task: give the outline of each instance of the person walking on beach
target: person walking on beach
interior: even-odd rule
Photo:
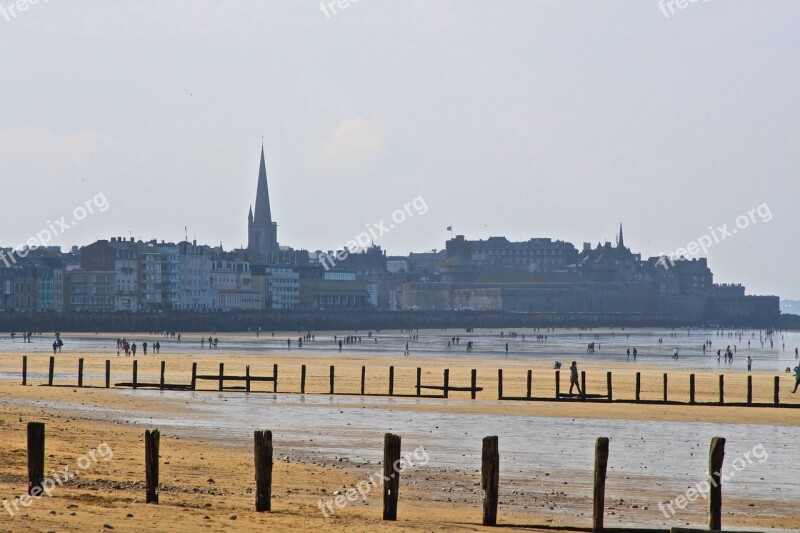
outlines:
[[[752,360],[751,356],[748,355],[747,360],[747,369],[749,373],[751,370],[752,364]]]
[[[797,390],[800,385],[800,365],[799,365],[794,368],[794,369],[796,381],[794,389],[792,392],[794,394]]]
[[[147,355],[147,349],[148,345],[146,341],[142,343],[143,353],[145,355]]]
[[[631,349],[629,347],[627,350],[627,360],[631,359],[630,358],[631,353]]]
[[[633,350],[633,357],[635,363],[638,353],[638,351],[636,347],[634,347]]]
[[[405,348],[404,355],[407,356],[409,355],[409,344],[407,341],[405,344]]]
[[[578,372],[577,365],[576,361],[573,361],[570,368],[570,384],[569,395],[572,396],[573,387],[577,387],[578,394],[582,396],[583,394],[580,387],[578,379]]]

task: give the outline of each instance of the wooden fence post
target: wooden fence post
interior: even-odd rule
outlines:
[[[389,396],[393,396],[394,394],[394,366],[390,366],[389,369]]]
[[[498,400],[502,400],[503,398],[503,371],[502,369],[498,369]]]
[[[159,467],[159,449],[160,433],[158,429],[145,431],[145,458],[146,480],[146,503],[153,503],[158,504],[158,489]]]
[[[449,398],[449,369],[445,369],[444,372],[444,377],[443,394],[445,398]]]
[[[191,387],[192,391],[196,390],[196,383],[197,367],[197,363],[193,361],[192,366]]]
[[[724,404],[724,375],[720,374],[722,375],[719,375],[719,402],[720,404]]]
[[[391,520],[393,521],[397,519],[397,510],[400,472],[395,467],[396,462],[400,460],[401,452],[401,437],[390,433],[386,433],[384,441],[384,456],[383,463],[385,480],[383,484],[383,520]]]
[[[690,405],[695,403],[695,374],[690,374],[690,382],[689,401]]]
[[[722,529],[721,521],[722,509],[722,489],[721,485],[722,479],[722,469],[724,456],[725,438],[715,437],[711,441],[709,456],[709,466],[708,470],[709,474],[709,529],[717,531]]]
[[[360,390],[362,397],[365,393],[366,371],[366,366],[362,366],[361,369],[361,388]]]
[[[555,373],[555,399],[558,400],[560,399],[560,370],[556,370]]]
[[[136,389],[138,385],[138,361],[134,359],[132,366],[132,389]]]
[[[664,372],[663,377],[663,401],[666,402],[668,401],[668,374]]]
[[[305,395],[306,374],[306,365],[302,365],[301,368],[301,389],[300,393]]]
[[[44,480],[45,450],[45,424],[40,422],[29,422],[27,425],[27,450],[28,472],[28,482],[27,491],[29,495],[33,495],[34,487],[40,488],[36,491],[40,497],[42,489],[41,486]]]
[[[108,358],[105,362],[105,388],[110,388],[110,383],[111,371],[110,373],[111,366],[111,362]]]
[[[780,401],[779,395],[780,385],[780,377],[775,375],[774,380],[774,405],[779,405]]]
[[[335,389],[334,383],[335,379],[335,369],[334,365],[330,365],[329,376],[329,392],[332,396],[335,392],[334,393]]]
[[[255,473],[256,486],[255,497],[256,512],[266,512],[271,511],[271,489],[273,462],[273,455],[272,432],[268,430],[254,432],[254,451]]]
[[[586,385],[585,387],[586,381],[586,376],[585,371],[581,371],[581,394],[585,399],[586,393]]]
[[[476,399],[477,389],[476,391],[477,385],[477,369],[472,369],[471,372],[471,399]]]
[[[609,402],[613,401],[613,397],[612,376],[612,372],[608,371],[610,372],[607,372],[607,392],[608,400]],[[584,397],[585,395],[585,389],[584,392]]]
[[[55,357],[50,355],[49,362],[48,384],[48,386],[53,386],[54,369]]]
[[[640,372],[636,372],[635,393],[635,401],[638,402],[640,401],[641,383],[641,374]]]
[[[277,393],[278,391],[278,364],[276,363],[274,364],[273,365],[273,393]]]
[[[747,404],[750,405],[752,404],[752,375],[748,375],[747,378]]]
[[[251,392],[251,385],[250,366],[246,364],[245,383],[245,388],[247,393]]]
[[[532,370],[529,369],[527,372],[527,387],[526,391],[527,395],[527,399],[531,399],[532,395]]]
[[[22,359],[22,384],[23,386],[27,385],[27,355],[24,355]]]
[[[224,387],[224,363],[220,363],[219,366],[219,378],[218,389],[219,391],[223,391]]]
[[[83,380],[84,362],[84,358],[79,358],[78,365],[78,387],[82,387],[83,385]]]
[[[483,516],[483,525],[488,526],[495,526],[497,523],[497,513],[499,493],[499,457],[498,436],[488,436],[483,438],[482,455],[482,466],[481,470],[482,478],[482,487],[484,491]]]
[[[421,396],[421,368],[417,366],[416,371],[416,394],[418,397]]]
[[[164,390],[165,378],[165,361],[161,361],[160,366],[160,377],[159,386],[160,390]]]
[[[609,439],[605,437],[601,437],[596,440],[593,503],[593,521],[592,532],[602,532],[604,527],[604,503],[605,487],[607,466],[609,455]]]

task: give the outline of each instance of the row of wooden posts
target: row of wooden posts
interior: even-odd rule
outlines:
[[[588,394],[586,390],[586,371],[581,371],[581,394],[575,396],[561,392],[561,381],[560,370],[555,370],[555,396],[534,396],[533,391],[533,370],[527,370],[526,396],[509,396],[504,393],[503,369],[498,369],[498,400],[545,401],[569,399],[592,402],[657,403],[748,406],[763,407],[789,407],[800,408],[800,404],[780,404],[780,376],[773,376],[773,402],[753,402],[753,384],[752,375],[747,374],[747,391],[746,402],[726,402],[724,375],[719,375],[719,402],[696,402],[695,374],[689,374],[689,402],[668,399],[668,374],[663,372],[663,399],[645,400],[641,398],[641,373],[636,371],[634,399],[614,399],[612,372],[606,372],[606,394]],[[161,390],[197,390],[198,381],[204,380],[217,382],[219,391],[230,390],[243,390],[250,393],[252,382],[272,382],[272,392],[278,392],[278,364],[273,364],[272,376],[255,376],[250,374],[250,365],[246,366],[245,375],[225,375],[224,363],[219,363],[219,372],[214,374],[198,374],[197,363],[192,363],[191,383],[165,383],[166,361],[160,361],[160,378],[158,384],[138,381],[138,360],[132,360],[132,381],[114,384],[119,387],[142,388],[153,388]],[[477,369],[471,369],[470,384],[461,386],[450,384],[450,369],[444,369],[442,385],[422,384],[422,368],[416,367],[416,394],[397,394],[394,387],[395,367],[389,366],[388,396],[449,398],[449,392],[469,392],[473,400],[483,388],[477,385]],[[354,394],[351,392],[335,392],[335,365],[329,365],[329,394]],[[82,388],[84,379],[84,358],[79,358],[78,363],[77,386]],[[300,394],[306,394],[306,384],[307,370],[306,365],[301,365]],[[48,386],[54,384],[55,356],[49,358]],[[105,388],[111,387],[111,359],[105,361]],[[28,357],[22,356],[22,384],[27,385]],[[361,366],[360,395],[365,395],[366,366]],[[441,391],[441,394],[423,394],[423,391]],[[241,383],[245,385],[225,385],[231,382]],[[380,396],[384,394],[369,394]]]
[[[487,436],[482,441],[481,484],[484,493],[482,525],[497,526],[500,473],[499,441],[497,436]],[[271,512],[273,456],[272,431],[254,431],[255,507],[257,512]],[[401,437],[387,432],[384,437],[383,472],[383,520],[397,520],[401,469],[395,467],[401,456]],[[721,529],[722,504],[721,477],[724,456],[725,438],[713,437],[710,445],[708,469],[709,475],[709,528],[715,532]],[[43,489],[45,466],[45,424],[40,422],[29,422],[27,426],[28,476],[28,495],[40,495]],[[592,531],[604,531],[606,473],[609,456],[609,438],[601,437],[596,440],[594,469]],[[145,430],[145,482],[146,503],[158,504],[160,430]]]

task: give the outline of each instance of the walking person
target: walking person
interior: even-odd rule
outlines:
[[[569,395],[572,396],[573,387],[577,387],[578,393],[579,395],[583,396],[583,392],[582,392],[579,384],[577,364],[576,361],[573,361],[570,368],[570,384]]]
[[[796,381],[794,389],[792,392],[794,394],[797,390],[800,385],[800,365],[799,365],[794,368],[794,369]]]
[[[747,369],[749,373],[751,371],[752,363],[752,359],[750,355],[748,355],[747,360]]]

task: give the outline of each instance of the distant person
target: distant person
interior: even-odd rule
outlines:
[[[638,352],[637,348],[634,347],[633,350],[633,358],[635,362],[638,354]]]
[[[573,387],[577,387],[578,394],[582,396],[583,394],[580,387],[578,379],[578,375],[577,362],[573,361],[570,368],[570,384],[569,395],[572,396]]]
[[[147,349],[148,345],[146,341],[142,343],[143,353],[143,355],[147,355]]]
[[[133,343],[131,346],[132,357],[133,355],[135,358],[136,354],[137,347],[136,343]]]
[[[54,355],[55,354],[56,354],[58,349],[58,345],[57,341],[54,341],[52,345]]]
[[[631,349],[629,347],[626,351],[627,355],[627,360],[631,359],[630,358],[631,353]]]
[[[800,365],[799,365],[794,368],[794,370],[796,381],[794,389],[792,392],[793,394],[797,392],[798,387],[800,384]]]
[[[155,353],[160,353],[160,342],[158,341],[157,340],[154,346],[155,346]]]
[[[751,371],[752,363],[752,357],[748,355],[747,360],[747,369],[749,373]]]
[[[404,355],[407,356],[409,355],[409,344],[407,341],[405,344],[405,348]]]

